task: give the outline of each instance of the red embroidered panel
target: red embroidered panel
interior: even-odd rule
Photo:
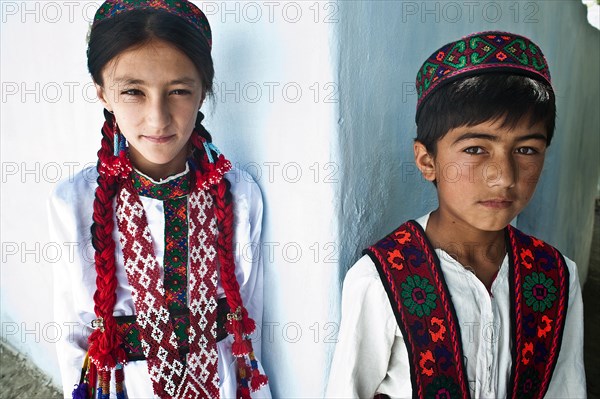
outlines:
[[[507,239],[510,244],[509,256],[514,267],[510,268],[511,293],[513,308],[513,364],[511,383],[511,397],[520,399],[543,398],[548,388],[559,354],[566,317],[569,293],[569,272],[563,257],[556,249],[542,241],[527,235],[508,225],[507,232]]]
[[[379,242],[365,251],[373,260],[379,273],[407,345],[410,360],[413,398],[466,398],[470,396],[466,380],[460,336],[460,327],[440,267],[439,260],[420,225],[410,220]],[[512,398],[544,398],[559,354],[567,310],[569,274],[563,257],[557,250],[545,243],[508,226],[506,232],[510,263],[509,280],[512,302],[512,327],[513,369],[511,374],[509,391]]]
[[[413,398],[469,398],[469,392],[464,368],[459,326],[437,257],[420,226],[415,222],[407,222],[395,231],[365,251],[373,259],[387,292],[399,326],[406,341],[410,360]]]

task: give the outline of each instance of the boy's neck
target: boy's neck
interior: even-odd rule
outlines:
[[[471,226],[459,223],[438,209],[431,213],[426,228],[426,234],[434,248],[440,248],[466,268],[474,272],[489,290],[494,279],[506,254],[504,231],[484,231],[476,229]]]

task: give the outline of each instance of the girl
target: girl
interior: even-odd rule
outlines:
[[[261,194],[256,184],[241,178],[211,142],[211,137],[202,125],[203,115],[198,111],[207,95],[211,95],[214,73],[211,55],[211,30],[203,12],[187,0],[107,0],[97,11],[89,38],[88,66],[106,115],[96,169],[83,170],[75,178],[58,186],[51,200],[51,222],[56,242],[77,242],[80,249],[93,246],[93,256],[78,250],[71,262],[56,267],[56,319],[69,329],[57,347],[65,396],[107,398],[111,396],[137,398],[229,398],[270,397],[269,389],[249,336],[262,316],[262,268],[258,251],[243,257],[232,248],[256,248],[260,236],[262,212]]]

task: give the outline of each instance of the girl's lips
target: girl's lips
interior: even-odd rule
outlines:
[[[174,136],[175,135],[170,135],[172,136],[163,136],[159,137],[149,136],[142,136],[142,138],[147,140],[151,142],[151,143],[160,144],[165,143],[171,140]]]
[[[514,201],[510,200],[500,199],[494,199],[490,200],[480,201],[479,203],[485,207],[491,208],[494,209],[505,209],[509,207],[513,204]]]

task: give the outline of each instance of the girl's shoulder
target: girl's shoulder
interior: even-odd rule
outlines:
[[[235,201],[246,200],[252,203],[260,203],[262,206],[262,198],[261,189],[251,174],[246,170],[234,167],[224,175],[231,184],[231,193]]]
[[[97,184],[98,173],[95,166],[89,166],[72,175],[71,175],[57,183],[52,193],[51,199],[54,201],[63,201],[68,203],[81,201],[81,199],[91,196],[93,197]]]

